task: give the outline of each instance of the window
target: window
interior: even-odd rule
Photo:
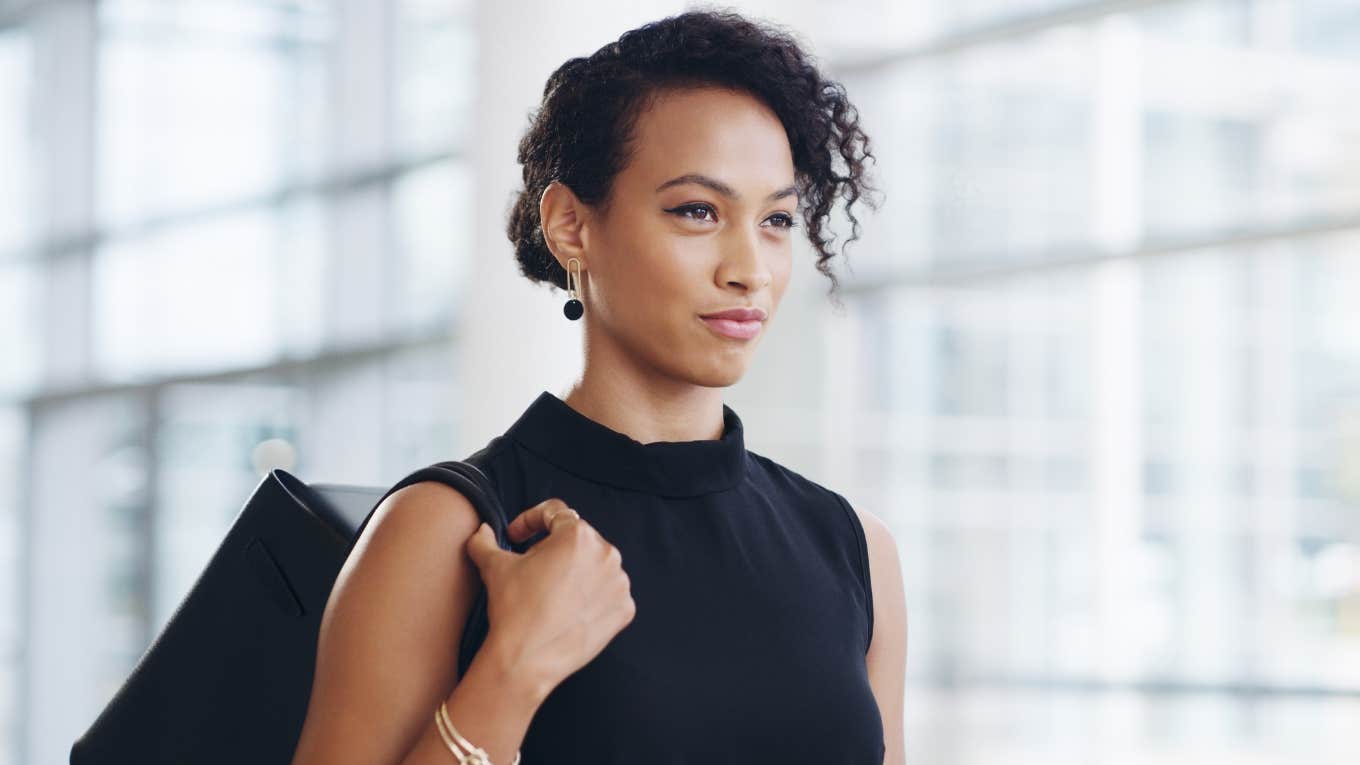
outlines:
[[[1360,755],[1344,721],[1360,714],[1360,426],[1360,163],[1360,108],[1340,93],[1360,92],[1360,15],[1354,2],[926,3],[936,16],[874,52],[842,50],[840,71],[877,145],[886,203],[854,248],[849,321],[829,336],[827,354],[850,354],[852,373],[828,369],[827,406],[841,407],[866,456],[842,466],[849,499],[887,519],[901,544],[911,614],[908,754],[924,761],[1003,762],[1025,753],[1046,762],[1094,762],[1099,750],[1263,754],[1263,762],[1343,762]],[[1309,718],[1306,735],[1289,726]]]
[[[0,690],[0,763],[65,761],[72,741],[104,705],[189,589],[265,469],[283,466],[308,480],[381,485],[418,463],[446,459],[453,444],[457,414],[449,411],[459,278],[468,251],[466,125],[473,89],[471,8],[465,3],[343,0],[232,1],[109,0],[75,3],[52,0],[0,11],[0,345],[0,477],[30,477],[26,495],[0,496]]]

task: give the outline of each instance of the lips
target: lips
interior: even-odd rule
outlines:
[[[749,340],[758,335],[763,325],[762,321],[754,319],[744,321],[722,318],[700,317],[703,322],[715,333],[724,337],[742,340]]]
[[[766,317],[766,312],[762,309],[751,307],[740,307],[702,315],[701,318],[710,319],[724,319],[742,322],[749,321],[763,321]]]

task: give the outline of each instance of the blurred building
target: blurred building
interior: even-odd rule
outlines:
[[[887,201],[880,213],[857,208],[865,233],[841,266],[846,312],[832,311],[806,245],[785,306],[729,402],[744,416],[750,447],[834,488],[891,524],[902,554],[909,609],[907,760],[914,763],[1352,763],[1360,760],[1360,297],[1360,3],[1355,0],[773,0],[731,6],[799,31],[860,108]],[[317,0],[0,0],[0,765],[64,761],[71,742],[96,715],[183,597],[264,470],[279,465],[306,479],[383,485],[428,462],[463,456],[505,427],[536,393],[570,379],[578,350],[556,293],[532,287],[515,273],[502,221],[517,178],[513,146],[555,65],[687,4]]]

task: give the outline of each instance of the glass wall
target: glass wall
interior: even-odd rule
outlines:
[[[886,203],[851,256],[856,272],[847,330],[830,336],[854,373],[830,372],[829,406],[841,406],[858,441],[845,469],[855,502],[887,519],[900,543],[909,607],[908,759],[929,762],[1185,762],[1340,763],[1360,759],[1360,360],[1360,102],[1345,94],[1360,93],[1360,4],[1319,0],[1186,0],[1179,2],[927,3],[911,33],[871,54],[844,47],[840,69],[877,145]]]
[[[71,742],[96,715],[182,599],[264,472],[280,466],[308,480],[384,486],[414,465],[447,458],[455,439],[452,316],[470,240],[466,146],[474,81],[471,7],[457,2],[103,0],[96,2],[0,3],[0,289],[0,487],[0,763],[64,762]]]

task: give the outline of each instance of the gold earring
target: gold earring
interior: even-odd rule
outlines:
[[[570,297],[566,302],[563,309],[565,316],[572,321],[577,320],[583,315],[583,304],[579,298],[580,294],[580,261],[576,258],[570,258],[568,263],[567,276],[567,284]],[[576,276],[573,282],[571,267],[572,262],[576,264]]]

